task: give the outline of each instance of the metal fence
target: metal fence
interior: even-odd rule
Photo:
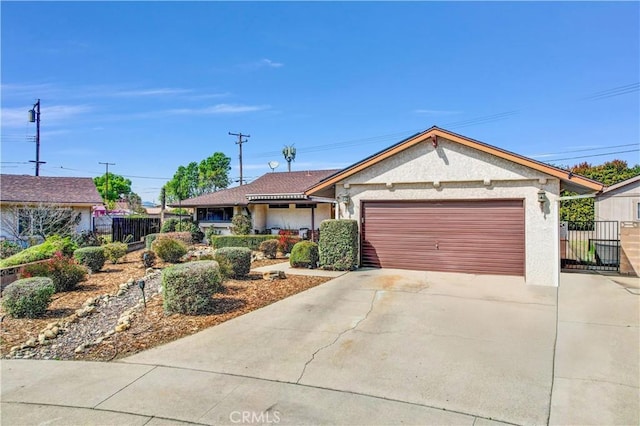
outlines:
[[[160,232],[161,224],[159,218],[113,218],[111,224],[104,224],[94,225],[94,232],[100,236],[109,236],[113,242],[117,241],[122,242],[126,240],[130,242],[139,241],[147,235],[152,233],[156,233]]]
[[[560,230],[560,240],[561,267],[565,269],[595,270],[619,272],[620,260],[620,250],[619,225],[617,221],[584,221],[582,222],[562,222]]]

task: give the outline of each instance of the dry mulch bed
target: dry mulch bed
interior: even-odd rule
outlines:
[[[330,278],[289,275],[286,279],[273,281],[263,280],[261,274],[252,272],[245,280],[226,280],[224,291],[213,296],[216,302],[211,312],[203,315],[191,316],[179,314],[165,314],[162,305],[162,297],[159,295],[147,301],[147,307],[135,315],[128,330],[115,334],[100,344],[88,348],[80,353],[74,353],[72,348],[67,348],[66,355],[56,359],[65,359],[107,361],[131,355],[146,349],[186,336],[244,314],[325,282]],[[80,308],[87,299],[108,294],[116,295],[119,285],[131,279],[137,280],[145,276],[146,272],[140,262],[140,250],[128,254],[121,263],[114,265],[106,263],[102,271],[91,275],[73,291],[55,294],[46,315],[38,319],[13,318],[0,311],[2,318],[0,333],[0,352],[7,357],[11,347],[21,345],[31,337],[35,337],[50,323],[56,321],[64,321]],[[271,260],[267,259],[252,262],[252,268],[284,262],[285,258]],[[158,263],[155,268],[162,268],[169,265]],[[51,341],[55,344],[66,339],[59,338]],[[34,358],[40,357],[36,353]]]

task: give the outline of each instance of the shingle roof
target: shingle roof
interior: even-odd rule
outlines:
[[[0,174],[0,202],[31,203],[36,202],[62,204],[97,205],[104,203],[96,188],[92,178],[74,177],[53,177]]]
[[[259,198],[266,195],[278,195],[285,198],[289,196],[294,199],[296,195],[302,196],[307,189],[321,181],[323,179],[337,172],[339,170],[312,170],[308,171],[282,172],[274,172],[268,173],[248,184],[227,189],[181,201],[181,207],[214,206],[247,205],[249,201],[246,195],[252,195],[252,198]],[[178,206],[175,203],[171,206]]]

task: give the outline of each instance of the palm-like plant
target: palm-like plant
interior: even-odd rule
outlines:
[[[288,165],[288,170],[290,173],[291,169],[291,161],[295,161],[296,151],[295,146],[291,145],[289,146],[285,146],[282,151],[285,160],[287,161]]]

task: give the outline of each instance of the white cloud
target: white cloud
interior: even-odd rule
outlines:
[[[265,59],[267,58],[263,59],[260,62],[261,65],[273,68],[279,68],[284,66],[284,64],[283,63],[275,62],[269,59]]]
[[[151,89],[129,90],[124,90],[118,91],[111,93],[112,96],[123,97],[137,97],[154,96],[158,96],[179,95],[192,93],[194,91],[191,89],[173,88],[153,88]]]
[[[78,117],[93,110],[92,106],[84,105],[41,105],[41,121],[46,120],[47,124],[53,126]],[[31,108],[18,107],[16,108],[4,108],[1,110],[2,120],[2,127],[24,127],[28,120],[28,110]]]
[[[172,115],[200,114],[201,115],[229,114],[251,112],[259,111],[269,109],[270,105],[245,105],[223,104],[219,104],[201,108],[187,108],[175,109],[164,111],[164,113]]]

